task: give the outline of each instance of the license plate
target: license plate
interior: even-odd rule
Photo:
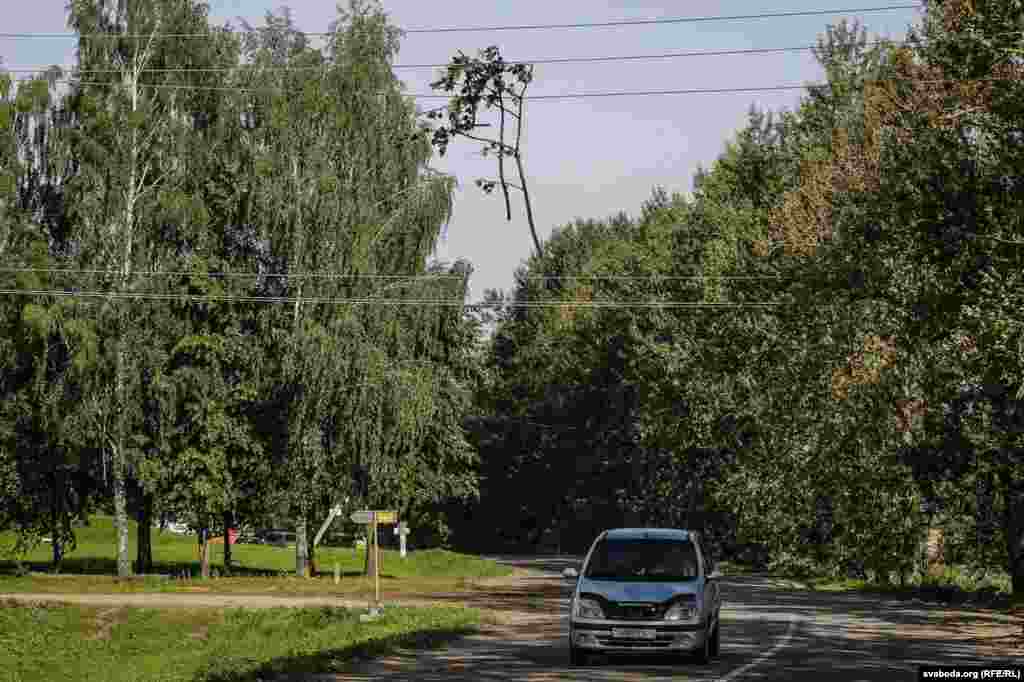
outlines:
[[[619,639],[642,640],[656,640],[656,631],[651,629],[612,628],[612,637]]]

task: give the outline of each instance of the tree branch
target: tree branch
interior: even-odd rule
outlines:
[[[502,141],[478,137],[465,132],[459,132],[458,134],[468,139],[480,142],[486,144],[496,144],[508,151],[514,151],[514,149],[511,145],[507,145]]]
[[[499,178],[503,193],[506,210],[506,217],[507,221],[511,221],[511,213],[509,193],[504,170],[504,153],[499,150],[498,157]],[[505,126],[505,114],[504,107],[499,104],[500,114],[500,130],[499,135],[500,143],[504,146]]]
[[[524,191],[522,186],[512,182],[506,181],[505,183],[508,187],[516,189],[520,191]],[[501,180],[495,180],[487,178],[481,178],[482,180],[497,183],[495,184],[500,184]]]
[[[506,107],[502,104],[499,103],[498,106],[499,110],[517,119],[517,120],[521,117],[517,113]]]
[[[522,90],[517,98],[520,115],[517,121],[516,139],[514,149],[514,157],[516,161],[526,208],[528,223],[538,256],[543,257],[543,250],[537,234],[527,183],[521,157],[520,148],[522,133],[522,126],[523,122],[522,113],[522,109],[525,100],[524,96],[529,83],[524,83]]]

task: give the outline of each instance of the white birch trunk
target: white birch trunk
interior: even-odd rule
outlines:
[[[114,522],[117,539],[117,568],[119,577],[129,577],[132,573],[128,544],[129,532],[125,484],[127,472],[126,447],[128,422],[127,415],[126,375],[128,316],[127,300],[118,301],[115,379],[115,398],[116,440],[112,453],[112,468],[114,507]],[[123,245],[120,265],[119,290],[123,293],[130,284],[137,202],[141,193],[139,161],[139,147],[138,126],[132,123],[129,153],[129,180],[124,192],[124,211],[120,233],[114,231]],[[124,83],[131,97],[131,115],[135,114],[139,107],[139,78],[148,58],[153,42],[152,35],[142,55],[136,53],[131,69],[124,72]]]

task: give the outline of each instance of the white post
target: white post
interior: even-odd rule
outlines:
[[[406,558],[406,537],[408,533],[408,529],[404,522],[402,522],[397,525],[396,532],[399,536],[400,550],[400,558]]]
[[[379,566],[380,558],[377,534],[377,526],[376,515],[375,513],[373,524],[373,547],[375,560],[374,565],[375,600],[375,610],[379,613],[380,601],[379,578]]]

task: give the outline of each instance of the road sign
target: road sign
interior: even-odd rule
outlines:
[[[362,524],[368,524],[373,523],[375,514],[373,511],[365,510],[352,512],[350,519],[353,523]]]
[[[375,522],[378,524],[392,524],[397,523],[397,511],[363,510],[353,512],[350,516],[350,520],[354,523],[361,524],[370,524]]]

